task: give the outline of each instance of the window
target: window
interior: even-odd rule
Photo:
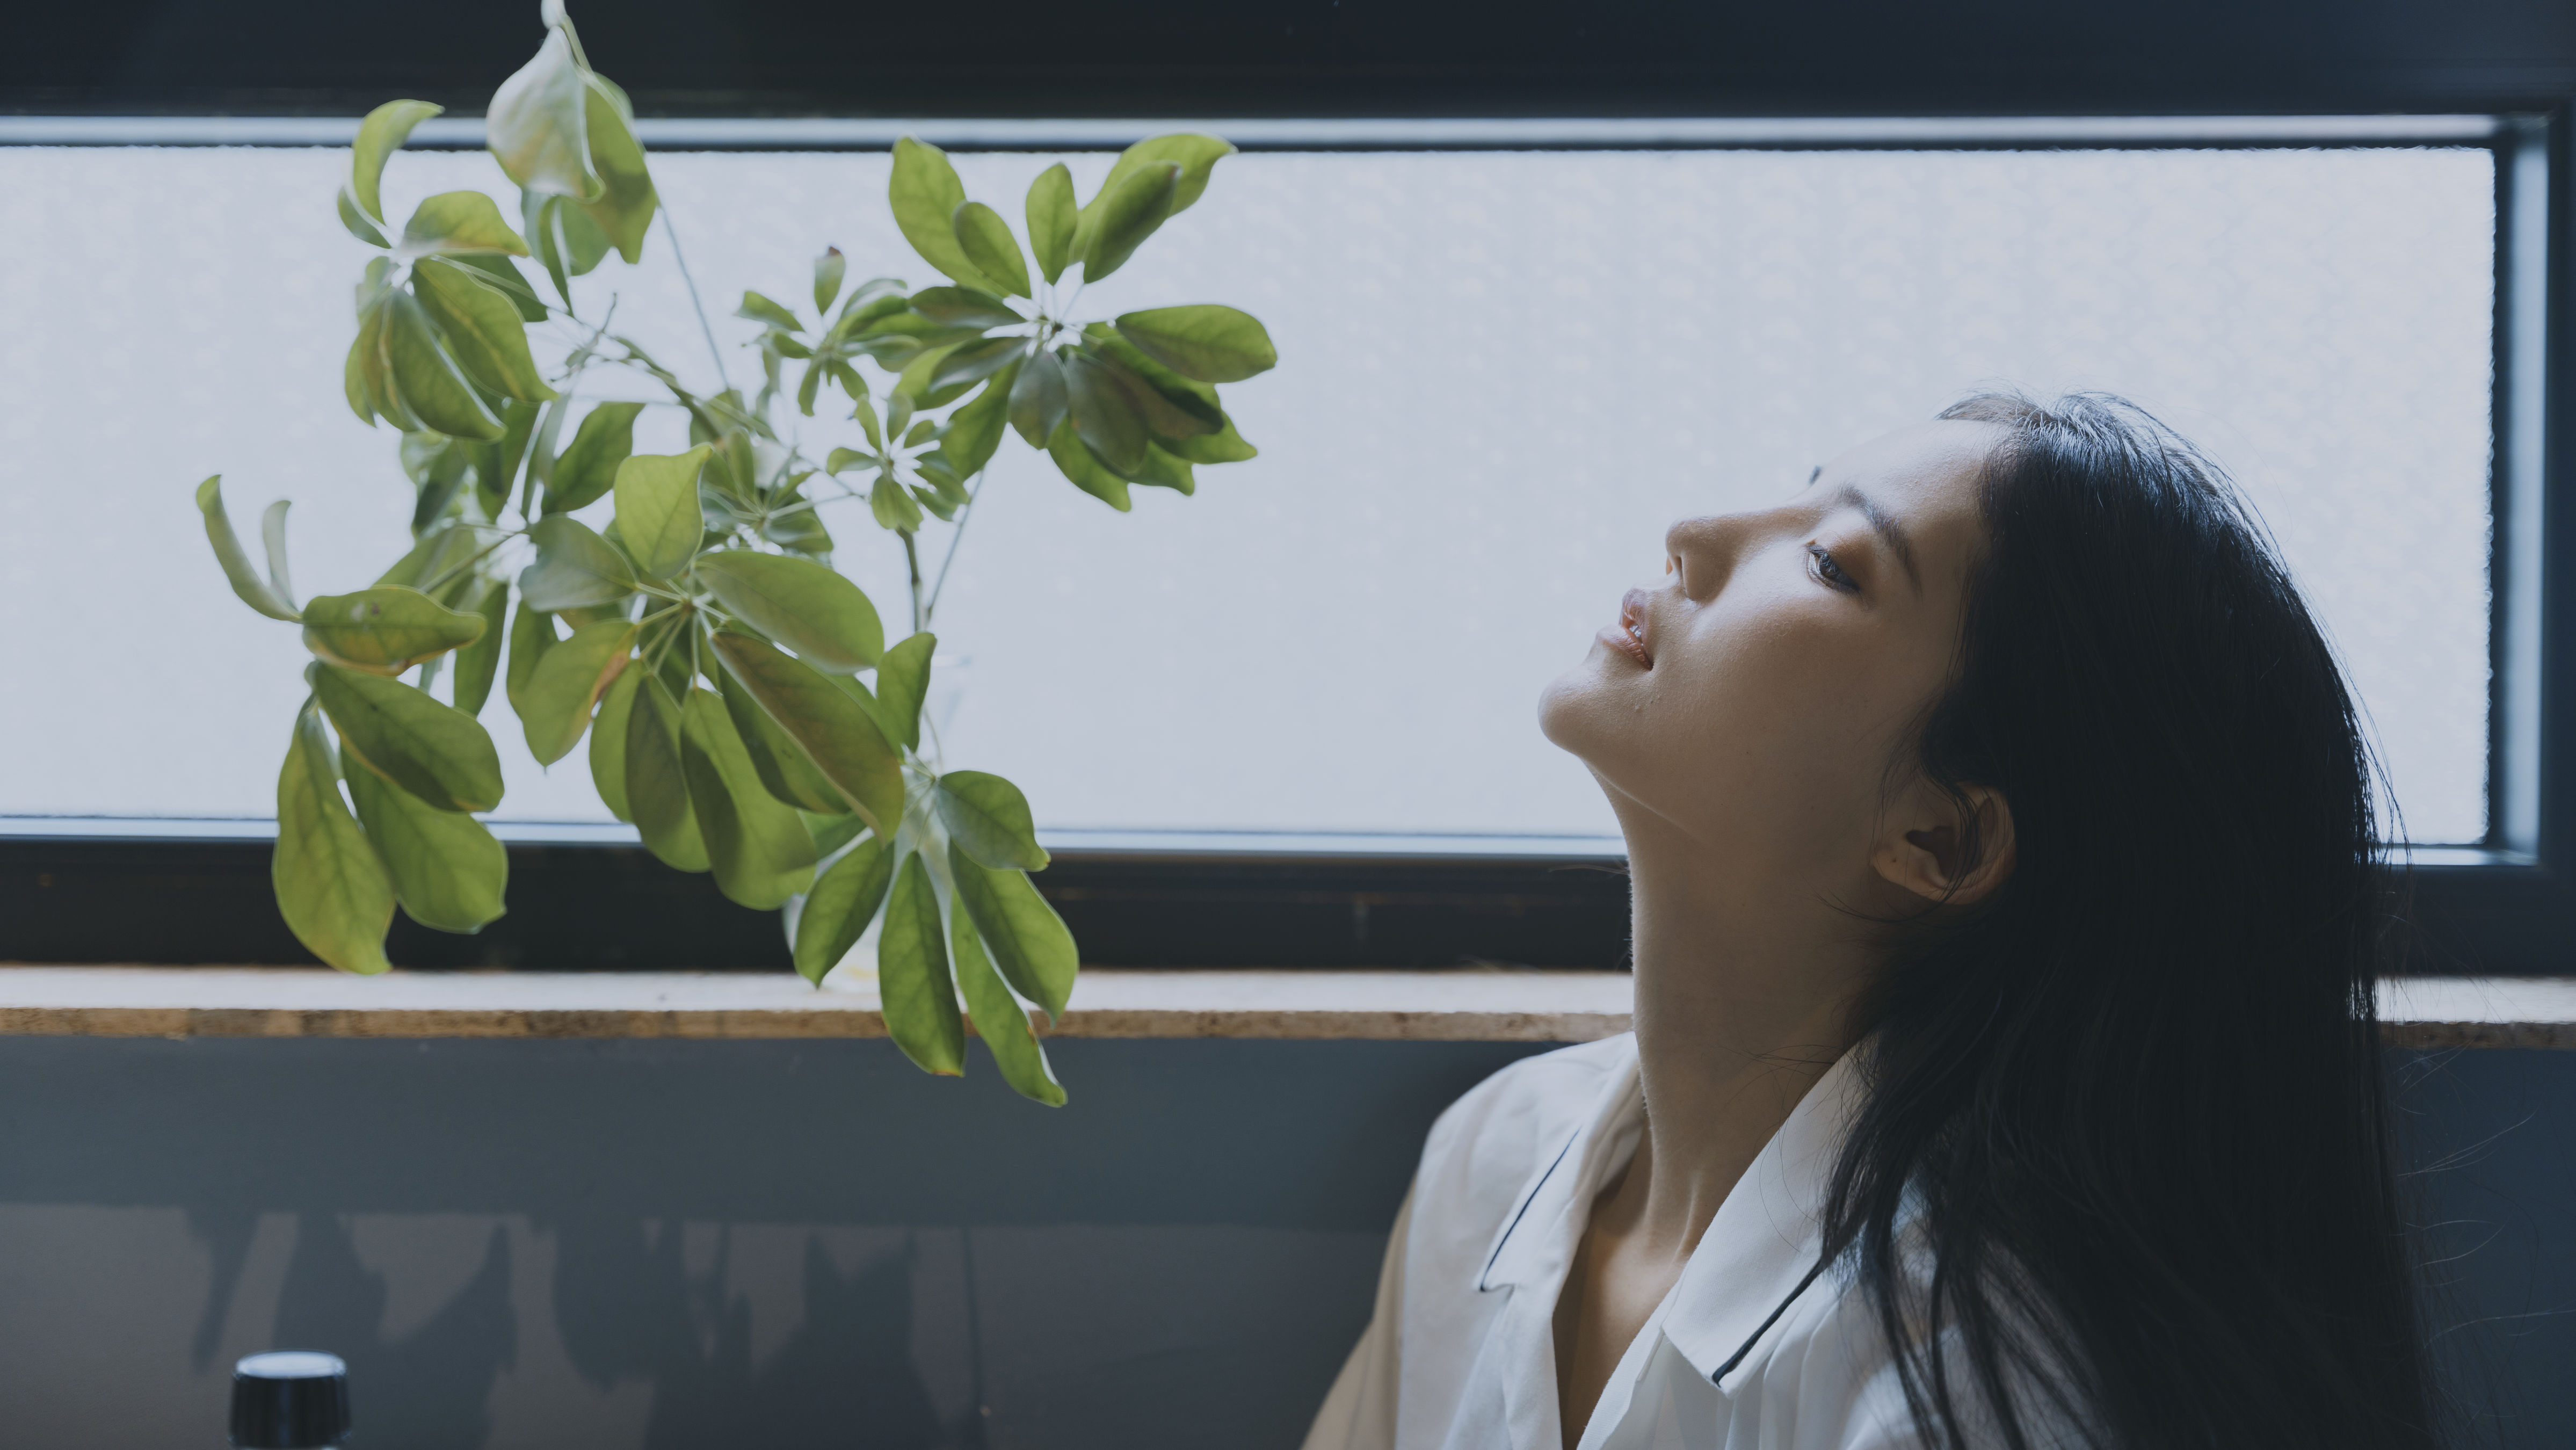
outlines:
[[[1664,523],[1785,493],[1823,456],[1989,382],[2112,389],[2147,405],[2212,451],[2253,495],[2347,660],[2393,775],[2422,859],[2490,863],[2532,849],[2537,817],[2537,242],[2528,237],[2546,158],[2517,124],[2480,117],[2252,121],[1252,124],[1205,204],[1156,236],[1157,268],[1102,285],[1087,308],[1225,299],[1268,322],[1284,364],[1228,395],[1261,460],[1208,471],[1196,499],[1148,494],[1123,518],[1074,491],[1014,443],[1003,454],[941,610],[952,757],[1012,774],[1070,852],[1434,853],[1576,859],[1616,854],[1615,831],[1587,775],[1537,737],[1533,697],[1658,563]],[[0,815],[24,833],[258,836],[299,685],[294,634],[236,607],[220,586],[184,491],[219,470],[237,516],[288,496],[300,588],[358,588],[389,555],[410,505],[387,435],[349,418],[336,387],[358,252],[328,212],[345,160],[326,124],[33,121],[0,150],[4,431],[16,488],[45,488],[62,506],[16,540],[0,669],[67,687],[19,696],[4,737],[24,769],[0,781]],[[857,123],[658,123],[656,173],[737,381],[757,370],[730,307],[744,287],[793,298],[818,247],[839,244],[858,275],[926,273],[884,216],[885,135]],[[499,701],[485,711],[510,777],[500,819],[522,840],[618,839],[576,758],[539,773]],[[685,373],[712,367],[658,230],[638,271],[606,266],[582,285]],[[1123,142],[1113,126],[956,125],[969,193],[1009,203],[1057,149]],[[460,186],[506,187],[481,152],[424,150],[396,159],[387,205]],[[840,559],[890,611],[902,597],[892,549],[855,506],[844,506]],[[214,147],[43,145],[121,139],[301,142]],[[1087,188],[1109,152],[1063,155]],[[473,124],[434,123],[433,139],[471,146]]]

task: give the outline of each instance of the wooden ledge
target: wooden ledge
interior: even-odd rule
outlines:
[[[886,1027],[872,984],[815,990],[790,974],[423,972],[362,979],[313,968],[0,966],[0,1034],[142,1037],[579,1038],[779,1039],[880,1037]],[[1045,1031],[1055,1037],[1573,1042],[1613,1035],[1629,1028],[1629,978],[1616,972],[1539,971],[1145,970],[1086,969],[1064,1018]],[[2383,1005],[2391,1044],[2412,1048],[2576,1048],[2576,979],[2415,979],[2391,983]]]

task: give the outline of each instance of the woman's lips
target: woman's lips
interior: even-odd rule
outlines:
[[[1647,635],[1647,594],[1642,590],[1632,589],[1623,597],[1619,625],[1601,631],[1599,638],[1617,651],[1631,658],[1642,668],[1650,669],[1654,666]]]

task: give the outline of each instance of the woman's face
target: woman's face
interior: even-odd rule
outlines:
[[[1635,842],[1641,831],[1674,832],[1723,859],[1737,881],[1799,882],[1822,889],[1866,879],[1882,822],[1889,767],[1913,723],[1951,679],[1969,575],[1985,545],[1976,489],[1981,467],[2003,430],[1985,422],[1943,421],[1914,426],[1860,446],[1822,466],[1803,489],[1769,509],[1680,520],[1666,533],[1666,579],[1603,605],[1611,618],[1582,663],[1549,685],[1540,705],[1544,733],[1592,768]]]

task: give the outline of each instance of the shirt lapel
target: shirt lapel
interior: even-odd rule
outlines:
[[[1790,1304],[1814,1283],[1821,1271],[1820,1215],[1850,1113],[1859,1105],[1862,1087],[1855,1053],[1846,1052],[1810,1089],[1722,1204],[1677,1283],[1663,1333],[1702,1377],[1730,1395],[1752,1352]]]
[[[1552,1146],[1542,1145],[1543,1158],[1490,1249],[1477,1287],[1481,1293],[1508,1293],[1510,1301],[1496,1318],[1473,1378],[1499,1397],[1505,1434],[1476,1443],[1507,1443],[1517,1450],[1553,1450],[1561,1443],[1553,1337],[1554,1307],[1592,1203],[1606,1179],[1631,1157],[1644,1122],[1638,1067],[1632,1055],[1611,1077],[1573,1131]],[[1453,1431],[1450,1444],[1467,1444]]]

